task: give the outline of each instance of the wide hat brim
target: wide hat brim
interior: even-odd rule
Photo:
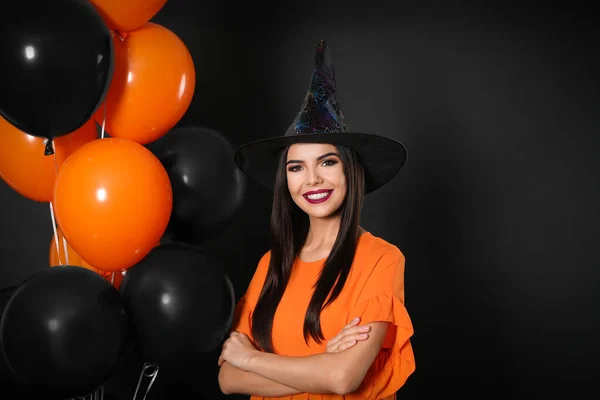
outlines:
[[[286,147],[296,143],[321,143],[345,146],[356,150],[359,154],[365,170],[365,193],[373,192],[387,183],[400,171],[406,161],[407,154],[405,146],[401,143],[391,138],[374,134],[347,132],[320,132],[289,136],[273,137],[250,142],[239,147],[235,153],[235,161],[237,165],[245,174],[258,183],[269,190],[273,191],[278,163],[281,153]]]

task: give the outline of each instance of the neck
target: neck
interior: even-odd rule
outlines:
[[[333,246],[337,237],[340,227],[341,218],[339,215],[331,218],[310,218],[310,227],[305,244],[305,248],[309,248],[313,250],[322,249],[326,248],[331,249]]]

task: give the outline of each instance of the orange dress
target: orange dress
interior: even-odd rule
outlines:
[[[404,305],[404,256],[397,247],[365,231],[359,238],[354,261],[344,288],[337,299],[321,312],[321,326],[325,339],[320,345],[310,337],[307,345],[303,336],[304,317],[313,292],[313,286],[317,279],[324,260],[305,262],[299,259],[295,262],[290,280],[274,317],[272,336],[275,353],[287,356],[307,356],[325,352],[327,342],[355,317],[361,317],[360,325],[378,321],[391,322],[390,328],[381,349],[358,390],[348,395],[303,393],[279,398],[289,400],[363,400],[395,399],[395,393],[415,370],[415,361],[410,339],[413,333],[412,323]],[[270,250],[262,257],[246,292],[236,306],[236,316],[233,329],[246,334],[253,340],[250,327],[253,310],[257,302],[267,273],[270,257]],[[252,395],[251,400],[267,399]]]

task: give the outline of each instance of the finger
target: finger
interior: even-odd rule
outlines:
[[[341,350],[340,351],[352,346],[358,342],[368,339],[369,335],[368,333],[355,333],[346,335],[339,341],[328,348],[328,352],[335,352],[337,348],[337,350]],[[348,343],[352,343],[349,347]]]
[[[350,328],[357,325],[360,321],[360,317],[355,317],[354,319],[350,321],[343,329],[342,327],[342,331],[346,329]]]
[[[367,325],[363,326],[356,326],[361,319],[357,316],[351,323],[347,325],[333,338],[327,344],[334,344],[338,342],[342,339],[351,334],[354,334],[359,332],[362,333],[370,331],[371,327]]]
[[[360,317],[357,317],[352,320],[340,330],[334,339],[337,338],[339,339],[340,335],[347,330],[357,325],[360,321]]]
[[[336,336],[329,341],[328,341],[326,346],[329,347],[338,343],[342,336],[338,335],[336,335]]]
[[[350,326],[348,325],[346,325],[341,331],[328,342],[328,346],[330,344],[334,344],[338,342],[339,342],[339,340],[343,338],[346,331]]]
[[[348,335],[343,339],[346,339],[342,342],[344,343],[352,341],[363,341],[367,339],[368,339],[369,335],[368,333],[357,333],[349,335]]]
[[[371,328],[368,324],[363,326],[357,326],[349,328],[346,330],[340,333],[339,336],[338,340],[343,339],[345,340],[349,338],[356,338],[357,335],[366,334],[370,333]]]
[[[358,325],[360,321],[360,317],[357,317],[352,320],[346,325],[344,326],[338,334],[339,335],[343,334],[343,333],[352,328]]]
[[[333,353],[337,352],[338,346],[339,348],[339,343],[331,346],[328,346],[326,350],[326,353]]]
[[[356,340],[353,340],[346,342],[337,347],[336,352],[340,352],[352,347],[355,345],[356,345],[357,341]]]
[[[329,341],[327,345],[334,345],[340,342],[346,335],[346,329],[348,328],[345,328],[333,338]]]

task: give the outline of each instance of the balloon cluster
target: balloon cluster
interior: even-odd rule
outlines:
[[[166,27],[148,21],[163,7],[167,0],[56,0],[48,3],[23,0],[0,12],[0,53],[0,171],[0,177],[21,196],[34,201],[49,203],[54,232],[49,249],[49,266],[18,285],[0,290],[0,367],[24,383],[63,397],[81,396],[99,389],[114,372],[128,343],[133,337],[146,361],[156,366],[187,361],[217,347],[230,328],[235,297],[232,286],[219,261],[202,253],[196,245],[217,234],[231,221],[243,198],[246,182],[233,161],[233,145],[218,131],[204,127],[175,127],[188,109],[195,91],[195,68],[190,52],[180,38]]]

